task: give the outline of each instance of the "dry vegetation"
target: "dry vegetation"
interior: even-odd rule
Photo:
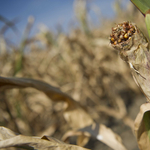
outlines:
[[[83,29],[78,28],[73,30],[67,35],[63,33],[59,33],[56,37],[51,31],[43,29],[32,38],[28,38],[26,34],[23,41],[19,47],[13,47],[6,42],[4,36],[1,35],[0,52],[0,73],[2,77],[17,77],[30,78],[44,81],[52,86],[57,87],[63,92],[67,94],[77,102],[82,105],[94,121],[100,124],[104,124],[115,132],[121,136],[123,143],[128,149],[137,150],[137,145],[133,133],[133,122],[139,110],[139,106],[145,101],[145,97],[143,96],[134,82],[127,64],[120,59],[116,51],[115,51],[110,47],[108,38],[112,27],[116,23],[128,20],[136,23],[138,19],[143,20],[142,16],[131,6],[124,12],[119,13],[121,10],[116,8],[118,14],[117,19],[111,20],[102,19],[102,24],[99,28],[90,30],[85,27],[85,24],[88,28],[88,22],[86,25],[83,17],[79,19],[83,28]],[[64,112],[67,106],[65,101],[58,101],[54,102],[55,98],[47,97],[43,92],[33,88],[17,89],[11,89],[5,90],[1,89],[0,98],[0,125],[8,128],[23,135],[29,135],[40,136],[47,135],[69,143],[80,145],[93,150],[112,150],[107,146],[93,137],[88,138],[74,131],[79,128],[81,123],[78,119],[77,113],[70,116],[76,119],[76,123],[72,123],[64,118]],[[32,20],[30,19],[26,30],[30,31],[30,27],[32,24]],[[142,25],[138,21],[138,26],[144,30],[146,30],[141,20]]]

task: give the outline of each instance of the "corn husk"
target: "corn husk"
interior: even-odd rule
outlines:
[[[133,77],[135,81],[147,98],[147,101],[150,102],[150,58],[149,45],[148,41],[144,35],[142,33],[138,27],[134,24],[128,22],[124,22],[124,23],[117,25],[117,27],[112,28],[112,33],[110,37],[110,41],[112,46],[113,47],[119,51],[119,54],[121,58],[129,64]]]

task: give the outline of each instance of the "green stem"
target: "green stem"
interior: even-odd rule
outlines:
[[[145,113],[143,118],[145,126],[147,133],[147,134],[150,140],[150,111],[149,111],[145,112]]]

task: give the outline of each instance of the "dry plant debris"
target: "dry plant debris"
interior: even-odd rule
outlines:
[[[73,145],[67,144],[54,138],[46,136],[41,137],[43,138],[36,137],[32,137],[28,136],[18,135],[9,129],[2,127],[0,127],[0,148],[4,148],[15,147],[27,149],[34,150],[34,149],[39,150],[89,150],[75,145]]]
[[[101,143],[103,142],[112,147],[110,139],[114,139],[117,144],[124,145],[128,149],[137,149],[137,145],[134,141],[134,137],[132,133],[133,125],[133,121],[138,111],[138,108],[144,97],[139,90],[133,80],[128,65],[119,58],[116,51],[113,51],[109,44],[109,36],[111,27],[114,26],[115,22],[121,22],[122,18],[128,21],[127,14],[135,14],[136,17],[130,18],[134,23],[137,19],[142,20],[138,14],[134,9],[132,9],[122,13],[123,17],[119,15],[117,19],[113,22],[112,21],[102,20],[103,25],[97,29],[92,29],[88,28],[88,34],[79,28],[71,30],[67,35],[63,33],[55,34],[44,26],[41,27],[39,33],[33,37],[27,37],[20,44],[22,47],[7,43],[4,35],[0,35],[0,51],[1,55],[0,60],[0,73],[1,77],[0,94],[0,120],[1,126],[4,126],[22,135],[26,135],[31,136],[35,135],[39,137],[46,135],[53,137],[60,140],[62,139],[66,142],[76,144],[76,140],[79,145],[84,146],[93,150],[102,149],[108,150],[113,149]],[[105,137],[106,141],[102,141],[101,136],[97,136],[102,134],[105,129],[107,133]],[[42,91],[43,84],[37,87],[37,83],[41,83],[41,81],[44,81],[44,88]],[[118,133],[122,137],[123,144],[119,142]],[[94,126],[100,129],[96,132],[91,132],[95,129]],[[5,85],[5,89],[3,89],[4,85],[4,81],[9,83],[6,88],[6,82]],[[19,78],[4,78],[2,77],[21,77]],[[34,82],[38,80],[38,82],[31,84],[32,80]],[[42,92],[47,92],[48,97]],[[110,133],[113,137],[106,136]],[[119,147],[114,144],[114,149]],[[90,132],[84,132],[86,128]],[[22,89],[22,87],[27,87],[29,88]],[[111,127],[111,130],[105,126]],[[19,88],[15,89],[14,90],[14,86]],[[118,134],[114,134],[114,130]]]
[[[104,125],[100,124],[100,125],[95,123],[94,121],[86,111],[76,102],[70,97],[67,95],[63,93],[58,89],[48,84],[41,81],[31,79],[17,78],[8,78],[0,77],[0,84],[1,90],[12,88],[23,88],[30,87],[35,88],[42,91],[52,100],[56,102],[60,100],[63,101],[67,102],[67,107],[65,111],[64,109],[64,117],[69,125],[75,130],[79,130],[83,132],[87,132],[92,136],[108,145],[110,147],[116,150],[119,148],[121,150],[126,150],[126,148],[122,145],[121,138],[117,135],[110,129],[108,128]],[[4,145],[3,142],[0,141],[0,144]],[[24,140],[25,139],[21,136],[20,138]],[[13,146],[12,143],[8,146]],[[14,140],[18,140],[18,138],[17,139]]]
[[[111,45],[120,52],[119,53],[120,56],[123,60],[128,62],[132,71],[133,76],[135,80],[135,81],[147,98],[148,101],[150,101],[150,89],[149,91],[150,83],[150,79],[149,75],[150,71],[149,67],[150,65],[150,59],[149,44],[147,39],[146,38],[136,25],[128,22],[123,22],[125,23],[118,24],[117,27],[112,28],[112,33],[110,36]]]
[[[134,127],[135,134],[137,139],[140,150],[148,150],[150,146],[150,124],[149,126],[150,106],[150,79],[149,75],[150,71],[150,60],[149,43],[145,36],[143,34],[135,24],[132,24],[128,22],[123,22],[125,23],[118,24],[117,27],[112,28],[112,33],[110,36],[110,41],[112,46],[119,51],[119,54],[122,59],[128,63],[132,72],[133,77],[135,81],[145,95],[147,99],[148,103],[141,105],[141,108],[139,113],[136,118],[135,122]]]

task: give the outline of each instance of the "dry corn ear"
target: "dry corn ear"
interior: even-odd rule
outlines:
[[[112,32],[110,36],[110,40],[111,46],[119,51],[119,54],[121,58],[125,61],[129,63],[130,68],[132,72],[133,77],[135,81],[147,98],[147,99],[150,103],[150,59],[149,44],[147,39],[135,24],[127,22],[123,22],[123,23],[117,25],[116,27],[112,28]]]

